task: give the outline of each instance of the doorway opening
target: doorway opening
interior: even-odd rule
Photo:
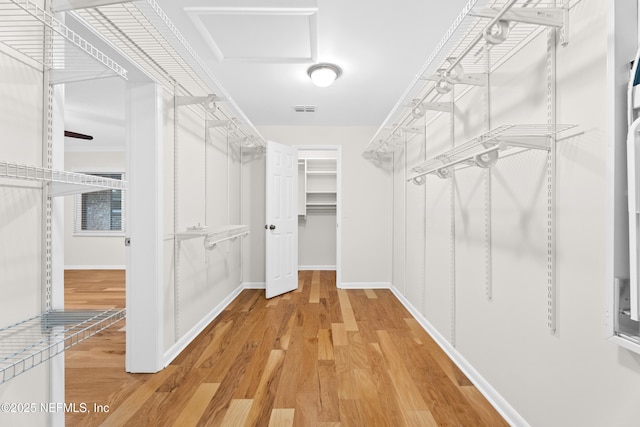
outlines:
[[[341,226],[340,222],[342,209],[341,202],[341,146],[298,146],[298,270],[336,270],[336,287],[341,288]]]

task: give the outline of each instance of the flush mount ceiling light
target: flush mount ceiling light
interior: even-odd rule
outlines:
[[[342,72],[341,68],[336,65],[327,63],[321,63],[312,66],[308,69],[307,73],[311,79],[314,84],[319,87],[325,87],[329,86],[340,76]]]

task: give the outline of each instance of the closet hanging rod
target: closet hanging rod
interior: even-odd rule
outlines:
[[[499,144],[494,146],[478,152],[450,162],[430,169],[424,172],[419,173],[414,175],[407,179],[407,182],[412,181],[423,176],[439,171],[448,169],[459,164],[471,161],[475,159],[476,157],[498,151],[503,148]]]
[[[249,225],[230,225],[221,227],[211,231],[208,230],[206,226],[202,226],[198,225],[187,229],[186,231],[175,233],[175,237],[179,241],[201,237],[218,240],[219,239],[225,239],[243,236],[249,234]]]
[[[234,240],[240,237],[244,237],[250,234],[248,230],[243,230],[243,231],[232,233],[226,236],[222,237],[213,235],[209,235],[205,236],[203,244],[206,250],[212,250],[216,248],[218,244],[228,240]]]
[[[485,168],[491,166],[500,158],[496,155],[487,156],[494,151],[504,152],[511,149],[527,150],[531,149],[549,151],[551,147],[549,137],[575,127],[575,125],[559,124],[554,125],[544,124],[512,124],[501,126],[479,135],[463,144],[431,158],[416,166],[411,170],[413,174],[407,178],[407,181],[423,176],[427,174],[450,168],[458,164],[472,160],[477,166]],[[442,177],[446,177],[446,174],[438,174]],[[424,183],[416,181],[416,185]]]
[[[394,125],[394,126],[389,133],[384,139],[379,140],[379,144],[385,144],[394,134],[397,130],[404,126],[410,126],[418,119],[409,114],[404,117],[401,121]],[[416,105],[422,104],[426,99],[435,89],[435,87],[431,87],[428,91],[423,97],[418,100],[416,98]],[[437,96],[429,102],[434,102],[439,98]]]

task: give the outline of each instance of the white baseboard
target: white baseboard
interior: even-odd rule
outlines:
[[[343,282],[339,288],[344,289],[391,289],[391,283],[387,282]],[[265,289],[266,286],[265,282],[243,282],[243,289]]]
[[[398,299],[442,349],[475,386],[481,393],[510,425],[516,427],[529,427],[528,423],[491,385],[447,340],[401,293],[397,288],[391,285],[390,289]]]
[[[344,289],[392,289],[392,284],[388,282],[343,282],[339,288]]]
[[[245,289],[266,289],[266,283],[264,282],[243,282],[241,286]]]
[[[304,271],[309,270],[316,270],[327,271],[336,270],[336,266],[334,265],[299,265],[298,268],[299,271],[304,270]]]
[[[184,335],[172,346],[164,353],[164,359],[165,367],[169,365],[215,318],[237,297],[244,288],[240,285],[218,305],[205,316]]]
[[[125,270],[127,265],[65,265],[64,268],[66,270]]]

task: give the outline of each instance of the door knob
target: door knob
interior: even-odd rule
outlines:
[[[276,226],[272,224],[272,225],[269,226],[270,231],[271,230],[275,230],[276,228]]]

